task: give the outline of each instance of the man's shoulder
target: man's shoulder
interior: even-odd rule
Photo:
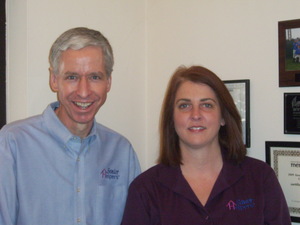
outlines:
[[[95,124],[97,132],[104,132],[109,134],[113,134],[120,135],[119,133],[112,129],[98,122],[95,122]]]
[[[31,127],[35,127],[40,126],[40,124],[43,122],[42,115],[36,115],[27,118],[14,121],[7,124],[3,126],[0,132],[1,132],[1,134],[9,132],[15,133],[13,132],[21,132],[22,130],[26,131],[27,130]]]
[[[104,125],[97,122],[95,123],[96,131],[97,135],[98,135],[102,138],[118,139],[122,139],[128,142],[129,142],[127,138],[118,132]]]

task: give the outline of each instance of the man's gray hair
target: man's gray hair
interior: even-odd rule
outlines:
[[[98,31],[90,29],[83,27],[79,27],[68,30],[59,36],[53,44],[50,50],[49,57],[50,68],[52,69],[55,74],[59,73],[60,60],[62,52],[68,49],[77,50],[81,49],[85,47],[92,46],[100,47],[102,50],[106,75],[109,77],[112,73],[114,62],[113,52],[110,44],[108,40]]]

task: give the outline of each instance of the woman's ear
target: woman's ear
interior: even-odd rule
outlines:
[[[221,123],[221,126],[225,126],[225,124],[226,124],[224,119],[222,117],[221,121],[220,125]]]

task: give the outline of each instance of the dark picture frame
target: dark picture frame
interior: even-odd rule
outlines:
[[[245,144],[246,148],[251,146],[251,139],[250,132],[251,134],[250,121],[250,80],[248,79],[242,79],[240,80],[227,80],[223,81],[232,96],[234,101],[241,116],[242,127],[243,135],[243,140]]]
[[[278,21],[278,35],[279,57],[279,87],[300,86],[300,49],[297,48],[300,46],[300,19],[294,19],[296,20],[282,21]],[[298,43],[299,40],[299,45]]]
[[[266,147],[266,161],[273,169],[276,175],[283,190],[288,206],[291,217],[292,222],[300,222],[300,174],[299,170],[300,166],[300,142],[288,142],[270,141],[266,141],[265,145]]]
[[[5,28],[6,20],[5,1],[0,1],[0,129],[6,122],[6,26]]]
[[[300,93],[284,93],[284,134],[300,134]]]

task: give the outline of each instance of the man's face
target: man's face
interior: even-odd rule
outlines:
[[[111,78],[106,76],[104,65],[104,59],[101,48],[90,46],[79,50],[75,50],[69,49],[62,53],[59,70],[59,74],[54,74],[51,70],[50,80],[50,84],[53,91],[57,92],[60,103],[60,107],[56,111],[57,115],[63,123],[72,133],[76,135],[83,130],[89,132],[92,126],[94,118],[99,109],[105,102],[111,86]]]

